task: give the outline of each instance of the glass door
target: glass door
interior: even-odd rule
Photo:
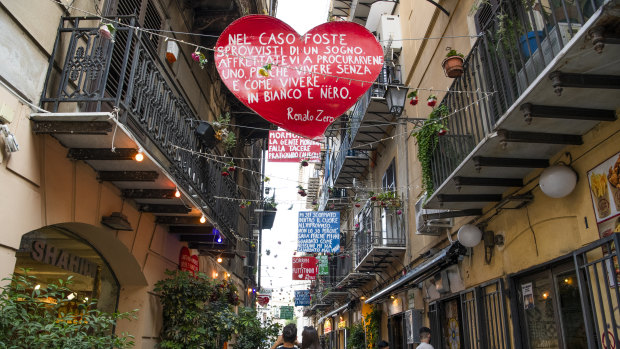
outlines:
[[[572,349],[587,348],[584,320],[580,300],[580,296],[575,272],[571,263],[551,268],[545,271],[520,277],[516,282],[519,314],[522,338],[525,348],[536,349]]]

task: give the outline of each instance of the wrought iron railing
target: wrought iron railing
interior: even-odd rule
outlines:
[[[237,229],[239,207],[232,200],[216,200],[215,196],[239,198],[240,194],[234,180],[221,176],[218,164],[178,148],[199,152],[207,150],[201,144],[194,131],[200,120],[187,102],[186,98],[159,59],[152,54],[149,41],[142,37],[142,33],[133,29],[134,19],[128,16],[110,18],[131,25],[118,27],[115,42],[102,38],[98,32],[99,18],[81,17],[65,17],[61,20],[49,65],[41,104],[54,112],[71,110],[92,112],[111,111],[119,107],[119,120],[140,140],[143,147],[152,154],[162,154],[164,159],[161,164],[179,185],[203,201],[204,207],[215,218],[221,229],[233,231]],[[58,61],[61,67],[59,75],[52,70]],[[67,48],[65,53],[61,52],[63,47]],[[113,85],[113,89],[107,87]]]
[[[479,11],[488,10],[490,19],[483,28],[479,37],[464,62],[464,75],[453,80],[450,91],[479,91],[467,93],[448,93],[441,103],[453,114],[446,119],[448,134],[439,138],[439,143],[432,156],[433,185],[436,189],[442,184],[475,147],[479,143],[493,130],[497,122],[568,43],[575,34],[602,4],[604,0],[582,0],[576,1],[560,0],[551,2],[531,1],[483,2]],[[485,92],[495,92],[488,96]]]
[[[373,248],[382,247],[406,247],[406,231],[403,224],[402,215],[398,215],[398,208],[380,206],[369,199],[358,213],[355,225],[355,234],[354,238],[355,252],[355,266],[359,265],[362,260],[371,252]]]

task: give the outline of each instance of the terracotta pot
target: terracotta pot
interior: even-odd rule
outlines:
[[[442,63],[443,68],[446,76],[452,78],[456,78],[461,76],[464,72],[463,65],[464,61],[462,57],[458,56],[452,56],[444,59]]]

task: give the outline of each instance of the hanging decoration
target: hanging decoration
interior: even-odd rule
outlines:
[[[410,105],[417,105],[418,101],[417,90],[413,90],[415,91],[410,92],[407,97],[410,98]]]
[[[204,69],[205,66],[208,61],[204,53],[202,53],[199,49],[197,50],[191,54],[191,56],[194,61],[199,63],[201,69]]]
[[[309,162],[320,162],[320,155],[321,147],[320,143],[306,139],[290,132],[282,130],[278,130],[276,131],[269,131],[269,143],[267,156],[267,160],[271,162],[301,162],[301,166],[308,166]]]
[[[431,94],[428,98],[427,101],[427,105],[431,107],[434,107],[436,105],[437,101],[437,97],[435,95]]]
[[[292,280],[316,280],[316,276],[318,271],[318,265],[316,257],[309,257],[292,257]]]
[[[179,52],[179,47],[176,41],[167,41],[166,58],[166,59],[170,64],[174,63],[177,59]]]
[[[320,139],[327,127],[350,108],[371,85],[368,81],[375,81],[383,66],[383,50],[373,35],[363,27],[353,22],[332,22],[321,24],[301,37],[287,24],[273,17],[262,15],[251,15],[240,18],[228,26],[220,36],[215,47],[215,64],[223,82],[240,101],[267,120],[294,133],[313,139]]]
[[[102,24],[99,28],[98,33],[99,31],[100,36],[113,42],[114,42],[114,39],[116,31],[117,31],[115,27],[112,23],[105,23],[107,24]]]

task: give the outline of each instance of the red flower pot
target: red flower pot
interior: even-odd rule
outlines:
[[[434,107],[436,105],[437,101],[437,100],[433,98],[429,98],[427,101],[427,105],[431,107]]]
[[[229,166],[228,169],[229,172],[233,172],[236,171],[236,167],[234,166]]]
[[[447,77],[454,78],[458,78],[463,74],[464,70],[463,65],[464,61],[462,57],[458,56],[451,56],[443,59],[442,65],[444,72]]]
[[[447,132],[447,130],[446,129],[442,129],[438,131],[438,135],[441,136],[445,135]]]
[[[223,177],[226,177],[230,175],[231,174],[226,171],[222,171],[221,174]]]
[[[416,96],[412,98],[411,98],[409,103],[411,104],[409,105],[417,105],[418,101],[418,97]]]

